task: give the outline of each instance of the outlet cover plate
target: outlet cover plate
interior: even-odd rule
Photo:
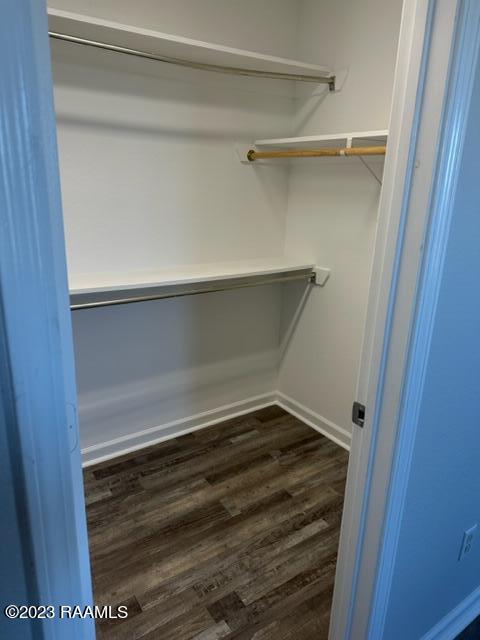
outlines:
[[[459,561],[463,559],[466,555],[470,553],[476,532],[477,528],[477,524],[464,531],[461,548],[458,559]]]

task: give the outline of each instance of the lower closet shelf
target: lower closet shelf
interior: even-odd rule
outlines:
[[[74,310],[116,305],[197,294],[300,280],[308,282],[314,277],[314,264],[285,258],[256,260],[196,265],[186,267],[162,269],[157,271],[116,274],[102,274],[71,278],[70,285],[70,307]]]

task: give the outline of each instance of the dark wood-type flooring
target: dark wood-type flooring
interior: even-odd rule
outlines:
[[[119,640],[214,640],[222,638],[241,640],[320,640],[327,637],[348,453],[279,408],[272,407],[85,469],[85,486],[95,598],[96,605],[128,605],[129,619],[98,623],[98,637]]]

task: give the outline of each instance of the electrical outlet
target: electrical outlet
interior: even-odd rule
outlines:
[[[475,524],[467,530],[465,530],[462,541],[462,543],[458,559],[459,561],[463,559],[471,550],[475,535],[476,534],[477,524]]]

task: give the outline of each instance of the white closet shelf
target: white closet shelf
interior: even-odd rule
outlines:
[[[255,147],[275,148],[280,147],[287,148],[310,149],[319,147],[326,148],[343,147],[382,146],[387,143],[388,134],[388,130],[379,130],[377,131],[367,131],[320,135],[297,137],[266,139],[261,139],[254,142]]]
[[[236,73],[240,75],[260,75],[266,77],[279,77],[283,75],[285,79],[294,79],[329,84],[332,91],[334,87],[334,76],[331,70],[326,67],[295,60],[249,51],[151,30],[55,9],[48,9],[50,36],[72,41],[79,40],[78,44],[85,44],[118,51],[135,55],[146,54],[142,57],[151,57],[160,61],[227,73]]]
[[[304,279],[306,282],[315,275],[314,264],[286,258],[267,259],[195,265],[185,267],[169,268],[153,271],[77,276],[70,278],[70,303],[72,309],[77,309],[116,305],[179,296],[283,282]]]

